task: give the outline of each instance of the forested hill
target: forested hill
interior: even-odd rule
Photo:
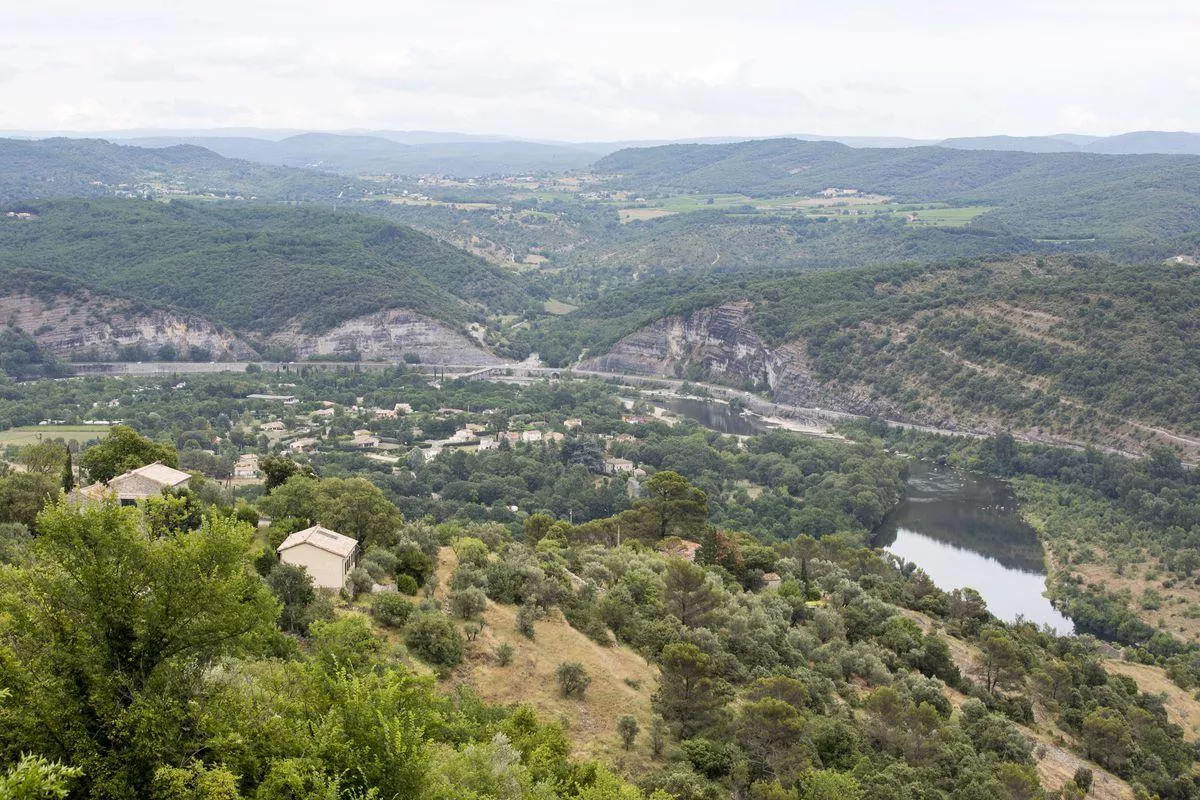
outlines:
[[[1194,310],[1200,305],[1200,268],[1184,263],[1129,267],[1097,258],[1037,258],[1031,256],[938,265],[870,268],[760,280],[716,276],[696,282],[690,292],[677,281],[649,282],[612,294],[564,319],[540,323],[534,345],[544,357],[567,359],[585,346],[592,357],[611,351],[605,367],[752,384],[786,401],[942,425],[985,428],[1008,427],[1031,434],[1135,450],[1158,434],[1149,428],[1158,425],[1193,441],[1167,437],[1166,442],[1196,452],[1200,437],[1200,331]],[[675,314],[685,324],[667,325],[656,321]]]
[[[0,217],[0,282],[8,291],[27,289],[45,293],[73,287],[185,310],[244,332],[269,334],[295,318],[306,330],[323,330],[352,317],[388,308],[408,308],[450,323],[482,318],[488,313],[522,312],[532,302],[510,275],[485,261],[409,227],[362,216],[317,208],[175,201],[168,203],[139,200],[65,200],[23,204],[31,218]]]
[[[1105,155],[1081,153],[1043,153],[964,150],[940,147],[857,149],[836,143],[779,139],[716,145],[679,145],[621,150],[597,161],[595,171],[615,177],[613,183],[639,192],[742,193],[754,196],[812,195],[832,186],[891,196],[901,201],[940,201],[989,205],[996,208],[978,218],[978,224],[1009,227],[1014,232],[1043,237],[1088,238],[1177,237],[1195,229],[1200,217],[1200,156],[1172,155]]]
[[[317,172],[266,165],[226,158],[201,147],[184,145],[162,148],[146,148],[116,145],[102,140],[57,138],[41,140],[0,139],[0,203],[40,198],[101,197],[180,193],[223,196],[251,196],[279,200],[333,200],[347,188],[347,179]]]

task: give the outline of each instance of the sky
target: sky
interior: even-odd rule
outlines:
[[[204,0],[39,0],[7,3],[0,26],[0,130],[87,131],[245,127],[321,130],[373,129],[458,131],[558,140],[589,141],[787,134],[902,136],[933,139],[990,134],[1033,135],[1069,132],[1102,135],[1144,129],[1200,131],[1200,4],[1190,0],[908,0],[757,0],[753,3],[703,0],[446,0]]]

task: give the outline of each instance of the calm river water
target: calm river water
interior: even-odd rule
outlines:
[[[947,590],[969,587],[981,592],[991,612],[1007,622],[1021,616],[1040,625],[1047,624],[1063,635],[1074,631],[1073,624],[1050,604],[1044,594],[1046,577],[1041,545],[1033,529],[1019,516],[1015,497],[1007,484],[977,475],[915,462],[911,465],[906,497],[875,534],[873,543],[922,568],[940,588]],[[756,435],[769,429],[757,419],[733,414],[726,404],[692,399],[655,397],[653,402],[694,420],[704,426],[726,434]]]
[[[875,537],[875,544],[920,567],[943,589],[970,587],[980,592],[994,615],[1009,622],[1021,616],[1040,625],[1047,624],[1063,635],[1074,631],[1072,623],[1055,609],[1045,596],[1045,573],[1042,548],[1034,530],[1017,514],[1017,504],[1010,487],[1002,482],[963,472],[916,463],[911,466],[905,501],[883,522]]]

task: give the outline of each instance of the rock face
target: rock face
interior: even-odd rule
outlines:
[[[192,347],[206,350],[210,360],[252,358],[258,356],[255,350],[233,333],[200,318],[170,311],[149,309],[130,302],[95,296],[62,295],[46,298],[22,294],[0,296],[0,326],[19,328],[34,338],[40,348],[64,360],[113,360],[123,348],[141,346],[150,358],[157,358],[161,347],[171,346],[180,358],[186,358]]]
[[[299,360],[314,355],[330,356],[358,354],[363,360],[401,361],[407,353],[417,356],[425,363],[467,366],[487,366],[502,363],[500,359],[480,348],[468,338],[439,322],[410,310],[393,309],[347,320],[329,331],[317,334],[303,333],[297,324],[271,336],[268,343],[293,347]]]
[[[870,395],[863,387],[841,387],[819,381],[811,367],[803,340],[771,347],[753,330],[750,319],[752,305],[746,300],[695,311],[687,318],[678,316],[666,317],[622,339],[608,354],[590,359],[581,364],[581,368],[607,372],[677,377],[676,365],[701,364],[711,377],[722,382],[737,384],[748,381],[758,386],[765,384],[770,387],[777,402],[794,405],[824,408],[862,414],[886,414],[894,418],[902,418],[898,410]]]

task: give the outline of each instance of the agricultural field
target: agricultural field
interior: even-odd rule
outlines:
[[[888,196],[870,194],[835,197],[797,197],[753,198],[743,194],[691,195],[675,196],[632,204],[627,201],[615,201],[622,222],[642,221],[671,215],[708,211],[737,211],[741,210],[779,214],[793,214],[830,220],[901,215],[911,224],[935,227],[963,227],[992,207],[979,205],[955,207],[944,203],[905,204],[893,202]]]
[[[62,439],[68,443],[73,442],[81,444],[101,438],[109,432],[109,426],[103,425],[37,425],[17,427],[0,432],[0,447],[10,446],[21,447],[37,443],[44,440]]]

